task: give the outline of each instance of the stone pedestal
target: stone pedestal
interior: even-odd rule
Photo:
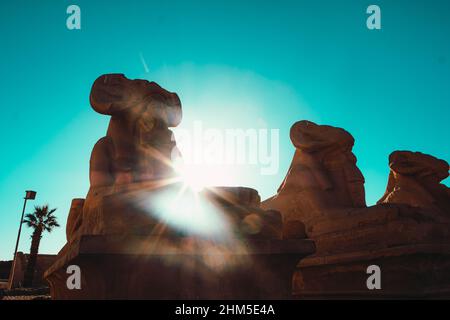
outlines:
[[[45,276],[50,285],[52,298],[57,299],[288,299],[292,297],[292,277],[296,264],[304,257],[314,252],[314,243],[310,240],[301,239],[283,240],[241,240],[225,244],[214,243],[209,241],[190,238],[165,238],[154,236],[99,236],[84,236],[62,249],[55,264],[47,270]],[[81,290],[69,290],[65,284],[70,275],[66,273],[68,265],[78,265],[81,270]]]
[[[315,221],[314,225],[309,228],[311,237],[316,242],[317,254],[301,261],[298,272],[294,275],[294,296],[301,298],[335,298],[376,299],[439,298],[450,297],[450,244],[449,240],[450,224],[442,222],[437,223],[423,211],[406,205],[385,204],[363,209],[356,209],[349,212],[333,212],[334,218],[324,217]],[[371,264],[380,267],[381,289],[368,290],[367,279],[372,275],[366,271]]]
[[[399,246],[380,250],[355,252],[321,256],[306,258],[300,262],[298,271],[294,277],[294,296],[301,299],[410,299],[435,298],[450,299],[450,245],[435,245],[421,245]],[[371,265],[376,265],[380,267],[381,275],[381,289],[368,289],[366,283],[369,276],[366,268]]]

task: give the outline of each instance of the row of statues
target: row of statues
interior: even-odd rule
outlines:
[[[142,80],[130,80],[120,73],[100,76],[93,84],[90,99],[93,109],[99,113],[111,116],[107,134],[95,144],[90,161],[90,189],[86,199],[74,199],[67,224],[67,237],[69,242],[83,234],[118,234],[154,228],[159,223],[154,216],[142,213],[140,208],[132,204],[136,201],[135,193],[145,190],[150,191],[173,184],[175,174],[172,164],[173,157],[178,151],[173,134],[169,128],[179,125],[182,115],[181,103],[177,94],[169,92],[155,83]],[[266,210],[278,211],[283,223],[284,237],[305,237],[305,228],[312,236],[315,223],[324,219],[336,219],[359,212],[360,216],[369,216],[375,209],[381,212],[386,210],[385,204],[397,204],[416,209],[418,214],[438,222],[450,220],[450,191],[441,181],[447,177],[449,166],[447,162],[419,152],[395,151],[389,157],[390,172],[386,192],[376,205],[369,210],[366,205],[363,175],[357,166],[355,156],[352,151],[354,139],[350,133],[343,129],[302,120],[291,126],[290,138],[296,150],[291,164],[284,180],[278,189],[277,194],[261,203],[258,199],[247,211]],[[221,188],[221,192],[230,193],[246,197],[253,192],[259,200],[258,191],[247,188]],[[208,192],[203,195],[212,199],[216,193]],[[235,204],[247,201],[238,197]]]
[[[333,210],[366,207],[363,175],[356,165],[356,158],[352,151],[354,140],[350,133],[343,129],[324,125],[318,125],[309,121],[299,121],[292,126],[290,133],[290,138],[296,150],[289,170],[276,195],[266,200],[262,205],[268,208],[276,209],[283,213],[285,221],[292,219],[307,222]],[[389,203],[404,204],[412,207],[425,209],[428,213],[450,218],[450,189],[440,182],[449,176],[449,164],[445,161],[419,152],[401,151],[394,151],[389,157],[390,172],[386,191],[377,204]]]
[[[256,190],[242,187],[220,187],[208,189],[198,195],[219,209],[223,224],[232,229],[233,237],[244,239],[262,239],[278,241],[309,238],[315,241],[316,256],[362,251],[367,252],[406,245],[450,242],[450,189],[440,182],[449,176],[449,164],[445,161],[419,152],[395,151],[389,157],[390,172],[386,192],[375,206],[367,207],[365,199],[364,177],[358,167],[356,158],[352,151],[354,139],[350,133],[343,129],[303,120],[295,123],[290,129],[290,138],[296,151],[286,176],[274,196],[262,202]],[[90,161],[90,188],[86,199],[73,199],[67,223],[67,244],[59,254],[62,266],[69,261],[71,249],[82,236],[103,235],[154,235],[171,237],[181,230],[174,230],[164,217],[167,206],[156,206],[161,190],[173,190],[173,196],[165,198],[165,202],[176,202],[179,185],[171,160],[179,154],[171,128],[179,124],[182,117],[181,103],[177,94],[167,91],[155,83],[142,80],[130,80],[120,73],[100,76],[93,84],[90,97],[91,106],[98,113],[111,116],[107,134],[94,145]],[[181,207],[175,215],[184,213]],[[304,278],[299,283],[306,283]]]

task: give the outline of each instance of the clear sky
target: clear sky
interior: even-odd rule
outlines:
[[[382,196],[387,182],[388,156],[392,151],[402,149],[425,152],[450,161],[449,129],[450,107],[450,1],[323,1],[280,0],[174,1],[87,1],[66,1],[0,1],[0,62],[3,75],[0,80],[1,100],[0,134],[2,149],[0,160],[0,260],[12,258],[25,189],[38,191],[36,200],[29,204],[46,204],[59,209],[55,212],[63,227],[50,234],[45,234],[41,243],[40,253],[55,253],[65,244],[65,223],[72,198],[85,197],[88,190],[88,163],[93,144],[106,133],[108,118],[97,114],[90,108],[88,98],[91,85],[100,74],[115,72],[124,73],[130,78],[147,78],[178,94],[183,102],[184,118],[181,128],[190,129],[195,121],[202,121],[203,127],[222,128],[280,128],[280,167],[276,175],[261,176],[255,167],[231,168],[233,180],[238,185],[255,187],[265,199],[275,192],[284,177],[294,151],[288,137],[289,128],[295,121],[304,119],[345,128],[356,138],[354,152],[366,180],[367,202],[372,205]],[[372,31],[366,28],[366,7],[371,4],[380,5],[383,29]],[[66,7],[76,3],[81,9],[81,30],[67,30],[66,25]],[[30,232],[25,228],[19,250],[29,252]]]

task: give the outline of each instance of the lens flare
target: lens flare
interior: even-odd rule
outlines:
[[[208,200],[202,197],[185,183],[178,183],[154,192],[150,195],[143,194],[139,202],[148,214],[152,215],[170,228],[188,236],[194,236],[221,241],[229,238],[230,232],[229,222],[221,210]]]

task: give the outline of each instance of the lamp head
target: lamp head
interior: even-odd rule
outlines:
[[[36,192],[35,191],[27,190],[26,193],[25,199],[30,200],[34,200],[36,196]]]

